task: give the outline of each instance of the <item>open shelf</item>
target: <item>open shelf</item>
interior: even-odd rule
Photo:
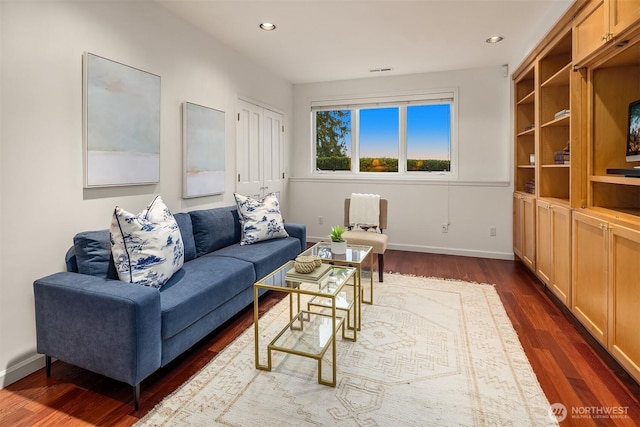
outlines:
[[[626,46],[622,47],[616,54],[594,66],[589,76],[592,83],[592,90],[591,94],[593,131],[589,142],[591,170],[587,180],[590,190],[589,207],[610,211],[613,216],[624,214],[626,218],[635,217],[636,221],[640,221],[640,178],[629,177],[607,173],[607,169],[631,169],[640,164],[640,162],[626,162],[626,146],[628,119],[628,107],[631,102],[640,99],[640,38],[636,38]]]
[[[570,161],[569,156],[564,154],[570,151],[571,129],[571,81],[574,74],[572,70],[572,32],[569,30],[564,33],[542,55],[538,63],[540,83],[539,92],[539,117],[540,125],[537,150],[538,174],[538,197],[543,198],[551,203],[556,201],[565,206],[570,200]]]
[[[566,114],[561,117],[557,118],[558,119],[555,118],[541,125],[542,128],[549,127],[569,127],[570,123],[570,114]]]
[[[535,181],[536,177],[536,168],[531,159],[533,156],[534,162],[537,158],[536,151],[536,119],[537,115],[536,106],[536,81],[535,68],[531,67],[528,71],[523,74],[515,83],[516,110],[515,113],[515,188],[516,191],[524,192],[530,182]]]
[[[541,84],[542,88],[548,87],[568,85],[570,81],[570,75],[572,71],[572,65],[569,57],[568,62],[555,74]]]

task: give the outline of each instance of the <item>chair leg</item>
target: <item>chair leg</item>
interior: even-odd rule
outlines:
[[[383,283],[384,264],[384,254],[378,254],[378,268],[379,282]]]
[[[46,367],[46,376],[48,379],[51,375],[51,364],[52,364],[51,360],[51,356],[47,355],[45,355]]]

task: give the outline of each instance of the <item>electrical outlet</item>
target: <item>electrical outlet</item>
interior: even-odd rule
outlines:
[[[444,233],[448,233],[448,229],[449,225],[450,224],[444,223],[443,222],[441,230],[443,234]]]
[[[324,222],[324,218],[321,216],[319,216],[318,219],[318,224],[323,224]]]
[[[496,226],[490,226],[489,229],[489,236],[491,237],[495,237],[497,233],[497,229]]]

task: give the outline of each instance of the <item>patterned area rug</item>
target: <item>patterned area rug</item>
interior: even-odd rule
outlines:
[[[337,386],[333,388],[317,384],[317,363],[311,359],[273,352],[273,371],[268,372],[255,369],[253,327],[249,329],[178,390],[162,402],[137,424],[141,426],[291,426],[537,426],[558,425],[493,286],[456,281],[385,274],[385,283],[375,283],[374,305],[363,305],[362,327],[356,342],[337,339]],[[288,299],[284,299],[260,320],[261,335],[272,337],[288,322]],[[331,370],[323,365],[323,375]]]

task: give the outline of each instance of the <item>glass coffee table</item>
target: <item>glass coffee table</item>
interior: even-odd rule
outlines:
[[[359,305],[359,296],[354,267],[324,265],[318,267],[326,272],[319,277],[306,276],[294,273],[294,261],[290,261],[254,284],[254,317],[255,363],[256,368],[268,371],[272,370],[272,351],[278,351],[314,359],[318,362],[318,384],[336,386],[336,335],[341,329],[342,338],[354,341],[358,338],[355,326],[352,330],[353,336],[347,336],[345,332],[345,317],[337,315],[339,311],[346,312],[347,324],[352,311],[355,320],[356,309]],[[267,362],[262,364],[260,358],[259,301],[259,289],[265,289],[289,293],[289,323],[267,344]],[[330,381],[322,377],[322,360],[330,346],[331,354],[332,375]],[[320,311],[301,310],[301,296],[305,296],[320,307]]]
[[[365,299],[364,289],[362,286],[362,264],[369,255],[370,268],[373,269],[373,251],[371,246],[353,245],[347,243],[347,249],[345,254],[334,254],[331,250],[331,246],[330,242],[319,242],[302,253],[301,255],[312,256],[319,256],[325,262],[337,265],[354,266],[357,270],[356,279],[358,288],[360,289],[360,296],[357,303],[373,304],[373,272],[372,269],[370,273],[369,300]],[[361,307],[358,305],[357,314],[357,319],[358,331],[361,327]]]

